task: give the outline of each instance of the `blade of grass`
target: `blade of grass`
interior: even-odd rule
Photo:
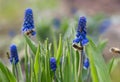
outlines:
[[[6,75],[9,80],[9,82],[16,82],[16,80],[15,76],[11,73],[7,67],[5,67],[0,61],[0,68],[2,72]]]
[[[102,56],[102,52],[100,52],[103,49],[99,50],[100,48],[102,48],[102,46],[104,46],[104,45],[101,45],[101,46],[99,45],[99,46],[96,46],[91,39],[89,38],[89,43],[87,47],[87,50],[90,51],[88,52],[89,57],[91,57],[90,59],[93,59],[93,64],[94,64],[94,66],[96,68],[96,71],[97,71],[97,75],[100,82],[111,82],[110,75],[109,75],[109,72],[108,72],[109,70],[107,68],[106,64],[106,65],[104,60]],[[90,62],[90,65],[91,65],[91,62]],[[90,54],[91,54],[91,55]],[[91,60],[90,61],[91,61]],[[92,68],[91,69],[92,69]]]
[[[111,73],[114,62],[115,59],[113,58],[109,61],[108,65],[109,75]]]
[[[57,61],[57,65],[59,65],[59,62],[62,55],[62,44],[63,46],[62,41],[61,34],[59,38],[59,43],[56,55],[55,56]]]
[[[30,82],[30,72],[29,74],[30,69],[28,63],[29,62],[28,57],[28,53],[27,49],[28,51],[27,45],[26,43],[25,50],[25,70],[26,82]]]
[[[40,68],[39,69],[40,65],[40,59],[39,61],[40,57],[40,45],[39,43],[37,50],[35,58],[34,69],[37,82],[38,82],[38,76]]]
[[[27,37],[29,36],[24,35],[26,41],[30,48],[34,54],[35,56],[37,49],[37,47],[36,47],[34,42]]]
[[[5,73],[2,72],[0,68],[0,76],[1,82],[9,82],[9,80],[5,74]]]
[[[92,79],[93,82],[99,82],[97,71],[95,66],[94,61],[92,55],[93,55],[90,49],[89,50],[89,46],[88,45],[87,52],[89,59],[90,63],[90,67]]]

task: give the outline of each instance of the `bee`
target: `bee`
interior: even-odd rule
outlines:
[[[83,50],[83,47],[81,46],[79,46],[76,44],[74,42],[72,46],[76,49],[79,50]]]
[[[6,52],[7,58],[10,59],[10,55],[9,52]]]
[[[118,48],[112,47],[111,49],[110,47],[110,52],[117,54],[120,54],[120,49]]]
[[[25,32],[25,34],[29,36],[31,36],[34,31],[34,29],[31,29]]]

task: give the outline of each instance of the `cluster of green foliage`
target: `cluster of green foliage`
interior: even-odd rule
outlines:
[[[59,40],[57,44],[56,39],[53,40],[53,43],[49,43],[48,39],[46,39],[42,44],[40,41],[37,43],[33,42],[30,37],[29,37],[25,35],[24,36],[26,44],[25,49],[25,53],[24,58],[25,56],[24,68],[25,70],[21,72],[26,72],[21,75],[21,73],[19,73],[21,70],[22,69],[18,69],[18,77],[22,77],[24,76],[26,78],[20,78],[19,81],[24,82],[22,81],[29,82],[52,82],[54,79],[54,75],[52,71],[50,70],[49,61],[50,57],[55,57],[57,61],[57,67],[56,74],[57,82],[96,82],[111,82],[110,74],[113,62],[113,61],[107,65],[106,64],[102,56],[102,52],[105,46],[106,42],[107,41],[102,41],[95,45],[93,41],[89,38],[89,43],[86,47],[86,51],[89,59],[90,61],[90,68],[87,70],[82,69],[82,75],[78,76],[78,72],[79,66],[80,56],[79,52],[74,50],[72,47],[72,41],[74,34],[73,32],[73,36],[72,36],[69,38],[63,39],[63,37],[59,36]],[[14,82],[18,81],[18,79],[6,66],[1,63],[0,64],[0,82]],[[61,57],[62,59],[62,64],[61,61]],[[18,65],[19,67],[19,62]],[[21,68],[20,66],[19,68]]]

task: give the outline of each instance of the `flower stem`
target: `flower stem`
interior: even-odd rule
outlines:
[[[19,82],[19,77],[18,72],[17,65],[15,65],[16,72],[17,82]]]
[[[17,82],[19,82],[18,71],[16,65],[18,65],[14,63],[15,60],[13,58],[12,67],[12,71],[14,75],[17,79]]]
[[[79,50],[80,54],[79,64],[78,73],[78,79],[79,78],[83,75],[82,74],[83,63],[85,56],[84,51],[84,47],[82,46],[81,45],[82,49],[83,50]],[[79,82],[79,79],[78,80],[78,82]],[[82,79],[81,78],[81,80],[82,80]]]
[[[61,82],[63,81],[62,70],[62,63],[60,66],[60,72],[61,78]]]
[[[57,79],[55,71],[54,74],[54,82],[57,82]]]
[[[90,69],[88,67],[88,74],[86,82],[90,82],[90,78],[91,80],[90,75]]]
[[[23,81],[23,77],[21,67],[19,61],[17,65],[17,70],[20,82],[21,81]]]

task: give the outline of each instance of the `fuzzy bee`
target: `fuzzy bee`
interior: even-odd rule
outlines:
[[[34,29],[32,29],[25,32],[25,34],[29,36],[33,35],[34,31],[35,33]]]
[[[27,31],[26,30],[25,34],[30,37],[30,36],[34,36],[36,33],[34,29],[31,29]]]
[[[111,49],[110,47],[110,52],[114,53],[115,54],[120,54],[120,49],[118,48],[112,47]]]
[[[74,44],[72,45],[75,49],[79,50],[83,50],[83,47],[76,45],[78,44]]]

